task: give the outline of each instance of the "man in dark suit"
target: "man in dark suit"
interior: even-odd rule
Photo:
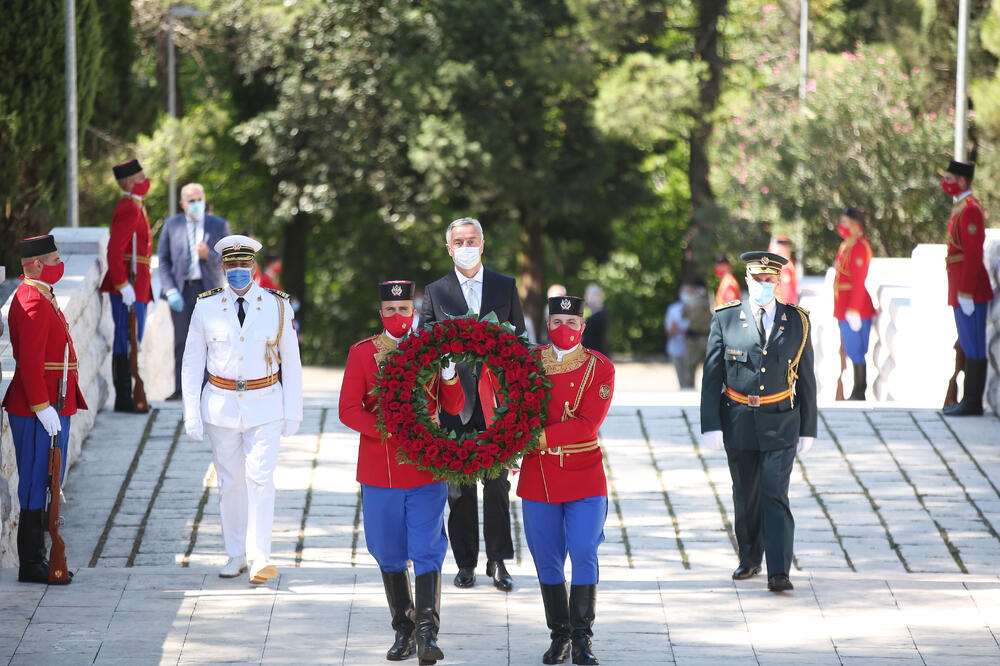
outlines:
[[[740,561],[731,578],[742,581],[759,573],[763,555],[767,557],[768,589],[777,592],[794,589],[788,575],[793,553],[794,522],[788,500],[789,481],[796,452],[804,453],[811,447],[817,431],[816,385],[808,313],[797,306],[779,302],[775,297],[781,267],[788,260],[770,252],[747,252],[740,257],[747,265],[748,304],[735,300],[718,306],[712,319],[704,367],[701,400],[701,428],[707,447],[718,450],[725,447],[733,483],[734,521]]]
[[[165,220],[158,247],[159,269],[162,291],[170,307],[174,331],[175,391],[167,400],[179,400],[181,396],[181,368],[185,343],[192,314],[199,294],[224,284],[221,255],[213,249],[217,242],[231,233],[226,219],[205,213],[205,191],[199,183],[190,183],[181,188],[180,203],[183,212]]]
[[[483,316],[493,311],[501,322],[510,322],[519,334],[525,330],[524,317],[514,278],[485,269],[482,264],[484,238],[481,224],[473,218],[460,218],[451,223],[446,232],[447,249],[455,264],[455,270],[427,286],[424,291],[421,324],[443,320],[448,316],[463,315],[471,310]],[[495,586],[502,591],[510,591],[514,585],[503,561],[514,556],[511,534],[508,474],[505,470],[499,478],[484,482],[483,530],[487,555],[487,575],[492,577]],[[453,484],[449,488],[448,500],[450,509],[448,530],[452,548],[459,570],[453,583],[460,588],[474,586],[479,551],[478,486]],[[441,414],[441,427],[461,433],[484,431],[486,427],[480,396],[493,391],[486,378],[480,383],[480,369],[458,364],[458,374],[466,397],[465,406],[459,415]]]

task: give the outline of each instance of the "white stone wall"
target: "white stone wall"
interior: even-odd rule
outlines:
[[[65,275],[56,287],[56,296],[69,325],[79,359],[81,388],[90,410],[78,412],[73,418],[67,461],[67,480],[73,475],[72,465],[79,457],[84,441],[91,430],[100,410],[113,402],[110,357],[113,333],[109,299],[98,290],[105,273],[108,232],[107,228],[57,228],[52,231],[65,265]],[[150,400],[162,399],[173,391],[172,325],[165,301],[155,300],[150,307],[140,358],[140,371]],[[20,508],[17,498],[17,471],[9,427],[4,418],[0,445],[0,567],[16,566],[16,522]],[[0,340],[0,365],[3,371],[0,395],[4,394],[14,371],[14,362],[10,347],[9,334],[6,330]],[[9,298],[0,310],[5,322],[11,303]],[[154,295],[159,292],[154,256]]]

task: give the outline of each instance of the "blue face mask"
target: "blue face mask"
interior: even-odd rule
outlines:
[[[187,216],[193,219],[200,219],[203,215],[205,211],[205,204],[204,200],[193,200],[187,203]]]
[[[750,299],[753,303],[762,306],[770,302],[774,297],[774,293],[776,284],[768,282],[760,282],[750,277],[747,282]]]
[[[233,289],[238,291],[243,289],[249,285],[251,281],[251,268],[233,268],[226,270],[226,277],[229,284]]]

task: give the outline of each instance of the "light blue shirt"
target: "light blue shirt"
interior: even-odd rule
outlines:
[[[457,267],[455,269],[456,274],[464,297],[465,297],[468,307],[478,313],[481,309],[483,290],[484,267],[481,263],[479,270],[472,278],[468,278],[459,271]],[[475,293],[478,303],[474,302],[470,298],[470,290]],[[471,285],[467,284],[471,282]]]
[[[194,220],[185,214],[185,219],[187,227],[186,231],[189,239],[191,235],[192,224],[194,228],[194,243],[204,242],[205,235],[204,226],[204,217],[198,220]],[[194,262],[190,279],[202,279],[202,274],[196,250],[191,250],[193,256]]]

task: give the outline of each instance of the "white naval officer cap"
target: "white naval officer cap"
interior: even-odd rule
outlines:
[[[254,260],[254,254],[262,248],[262,244],[258,240],[243,235],[235,234],[224,237],[215,244],[214,249],[222,255],[223,262],[232,261]]]

